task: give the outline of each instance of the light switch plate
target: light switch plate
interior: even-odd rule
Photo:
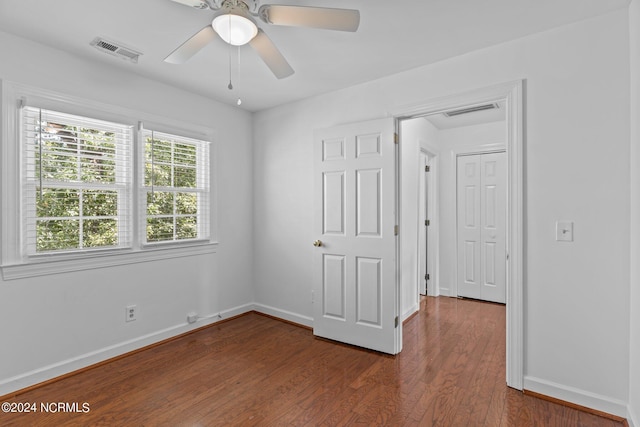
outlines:
[[[573,221],[556,221],[556,240],[560,241],[573,242]]]

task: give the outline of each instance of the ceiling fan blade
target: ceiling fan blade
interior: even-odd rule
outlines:
[[[268,36],[263,31],[259,29],[257,34],[249,43],[252,48],[256,51],[277,78],[280,79],[293,75],[294,71],[287,61]]]
[[[354,32],[358,29],[360,20],[360,14],[358,10],[314,7],[281,5],[264,5],[260,8],[259,15],[264,21],[270,24],[288,26],[298,26],[334,30]]]
[[[182,64],[188,60],[210,42],[217,36],[211,25],[207,25],[197,33],[181,45],[165,58],[163,61],[174,64]]]

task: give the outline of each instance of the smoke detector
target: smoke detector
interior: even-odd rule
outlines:
[[[138,63],[138,58],[143,54],[116,42],[107,40],[101,37],[95,37],[90,43],[90,45],[95,47],[98,50],[104,53],[106,53],[124,60],[127,60],[133,63]]]

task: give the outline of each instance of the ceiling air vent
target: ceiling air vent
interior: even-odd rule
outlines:
[[[492,103],[488,104],[485,104],[462,108],[460,109],[447,111],[442,114],[448,117],[453,117],[474,112],[495,109],[499,108],[498,103]]]
[[[105,38],[97,37],[91,41],[90,45],[93,46],[100,51],[120,58],[134,63],[138,63],[138,59],[141,53],[121,45],[112,41],[105,40]]]

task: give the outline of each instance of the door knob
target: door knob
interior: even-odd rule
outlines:
[[[313,242],[313,246],[316,247],[320,247],[322,246],[322,242],[320,240],[316,240]]]

